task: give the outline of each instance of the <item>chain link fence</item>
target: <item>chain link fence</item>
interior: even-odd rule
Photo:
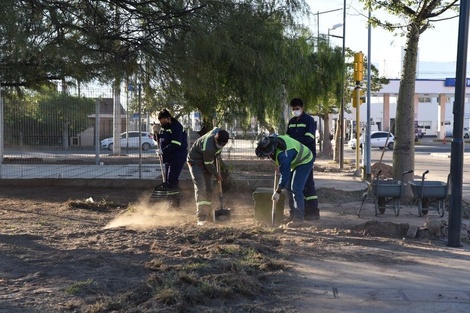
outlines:
[[[59,94],[29,97],[4,97],[1,106],[0,179],[68,178],[73,179],[92,179],[96,178],[119,179],[156,179],[160,174],[159,163],[155,153],[156,143],[153,139],[151,123],[155,120],[143,112],[127,110],[121,105],[116,105],[111,91],[108,95],[101,95],[97,97],[75,97],[64,94]],[[231,139],[223,150],[222,157],[231,171],[256,171],[258,167],[254,151],[260,136],[252,132],[233,132],[233,126],[225,125],[217,125],[231,132]],[[196,121],[188,115],[179,119],[187,130],[190,146],[199,136]],[[113,142],[116,137],[120,137],[119,141]]]

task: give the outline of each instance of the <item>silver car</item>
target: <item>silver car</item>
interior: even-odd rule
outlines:
[[[393,149],[394,143],[394,137],[392,133],[389,134],[387,131],[373,131],[372,133],[371,131],[371,136],[370,140],[371,148],[378,148],[382,149],[386,147],[391,150]],[[352,138],[354,139],[349,140],[348,145],[351,149],[356,149],[356,138]],[[362,136],[359,139],[360,143],[360,147],[362,150],[362,146],[364,143],[364,135],[360,135]],[[388,136],[388,141],[387,139]]]
[[[124,147],[135,148],[139,148],[139,132],[141,137],[141,144],[142,150],[146,151],[153,147],[157,145],[154,139],[152,134],[148,132],[131,131],[125,132],[121,134],[121,147],[126,148]],[[101,140],[101,148],[113,150],[113,137]]]

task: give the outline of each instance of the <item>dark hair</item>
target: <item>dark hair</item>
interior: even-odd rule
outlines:
[[[222,129],[220,130],[219,130],[215,136],[215,139],[221,144],[225,144],[227,143],[229,139],[229,135],[227,131]]]
[[[159,120],[163,118],[171,118],[171,114],[170,113],[167,109],[163,109],[163,110],[159,112],[158,117]]]
[[[301,99],[299,98],[293,98],[290,103],[290,106],[293,107],[300,106],[298,107],[303,107],[303,103]]]
[[[265,157],[269,157],[273,154],[276,149],[278,145],[278,137],[276,136],[265,136],[259,141],[256,150],[255,148],[255,153],[258,157],[262,158]]]

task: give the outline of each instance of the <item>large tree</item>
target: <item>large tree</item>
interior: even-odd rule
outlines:
[[[246,130],[250,125],[250,118],[255,117],[264,126],[278,124],[282,108],[280,100],[285,81],[289,79],[292,72],[286,61],[291,58],[297,58],[298,54],[296,50],[290,48],[290,41],[285,33],[291,22],[293,12],[302,11],[304,1],[272,1],[268,7],[266,1],[226,1],[210,2],[203,8],[189,18],[192,28],[188,31],[173,31],[166,35],[174,44],[165,46],[164,54],[172,56],[177,62],[160,67],[152,67],[160,75],[151,75],[160,79],[155,85],[160,87],[160,94],[166,95],[161,99],[167,103],[172,103],[174,99],[184,99],[186,110],[196,110],[202,113],[204,123],[210,127],[213,120],[220,122],[238,120]]]
[[[418,57],[418,48],[420,36],[424,31],[433,26],[439,16],[452,9],[458,0],[451,1],[433,0],[416,1],[412,0],[394,0],[390,1],[370,0],[361,0],[374,14],[384,10],[401,18],[405,22],[401,23],[395,23],[387,21],[374,17],[370,20],[374,25],[383,27],[391,31],[401,30],[405,32],[406,38],[406,45],[398,97],[395,125],[395,141],[393,153],[393,163],[394,179],[400,179],[403,172],[414,168],[414,101],[416,72]]]
[[[0,46],[1,81],[3,85],[37,87],[52,80],[61,80],[66,84],[76,81],[85,82],[93,79],[108,82],[129,77],[138,77],[137,82],[144,85],[145,95],[164,101],[178,102],[188,110],[198,110],[202,112],[206,121],[211,121],[214,115],[230,120],[232,116],[246,117],[255,116],[261,121],[276,120],[280,109],[279,95],[282,91],[284,81],[288,78],[283,63],[289,51],[284,39],[297,14],[305,13],[306,7],[304,0],[202,0],[96,1],[2,0],[2,10],[0,22]],[[149,104],[153,110],[167,104],[146,98],[145,104]]]

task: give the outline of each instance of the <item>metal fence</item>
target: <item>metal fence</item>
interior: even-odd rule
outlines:
[[[113,109],[113,96],[106,97],[77,99],[77,97],[61,96],[44,99],[35,96],[34,100],[26,98],[19,99],[4,98],[1,106],[0,131],[1,136],[0,145],[0,179],[68,178],[73,179],[113,178],[120,179],[154,179],[160,175],[153,139],[151,146],[145,145],[144,139],[131,138],[131,132],[148,132],[150,136],[152,119],[138,111],[132,112],[121,107],[119,112]],[[224,149],[222,155],[223,160],[256,160],[254,150],[259,137],[255,133],[241,133],[235,134]],[[120,149],[101,146],[101,140],[112,137],[117,124],[124,135],[120,142]],[[187,130],[190,145],[198,136],[190,117],[185,117],[183,123]],[[228,125],[219,126],[229,129]]]

